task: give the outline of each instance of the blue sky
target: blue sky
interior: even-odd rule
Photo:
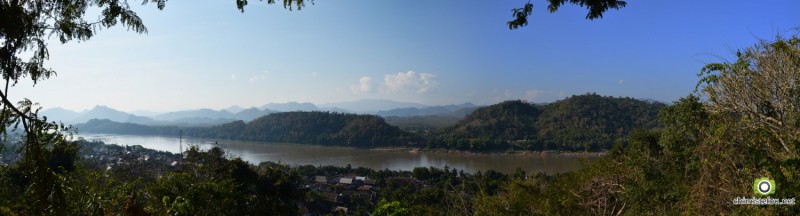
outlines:
[[[59,75],[32,87],[30,82],[22,82],[10,91],[11,98],[30,98],[47,108],[58,106],[80,111],[101,104],[127,111],[140,110],[165,111],[201,108],[223,108],[235,105],[246,107],[293,101],[321,104],[362,99],[387,99],[436,105],[468,102],[490,104],[509,99],[521,99],[533,102],[550,102],[571,95],[595,91],[599,94],[671,101],[692,93],[697,80],[696,74],[704,64],[732,58],[736,49],[752,45],[760,38],[772,39],[776,33],[793,34],[792,28],[800,26],[800,1],[791,0],[775,1],[629,1],[626,9],[608,11],[602,20],[584,20],[586,10],[567,4],[555,13],[546,12],[546,0],[533,0],[534,12],[527,27],[510,31],[505,23],[511,18],[510,10],[526,3],[522,0],[494,1],[317,1],[298,11],[285,10],[280,6],[252,0],[242,14],[236,9],[234,0],[215,0],[202,2],[170,1],[162,12],[153,5],[133,5],[149,29],[149,33],[141,35],[129,32],[120,26],[101,31],[89,41],[61,44],[55,40],[50,41],[50,65]]]

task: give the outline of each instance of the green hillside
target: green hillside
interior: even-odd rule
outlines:
[[[249,140],[299,143],[361,147],[374,147],[400,145],[405,145],[415,136],[396,127],[389,125],[381,118],[377,116],[321,112],[285,112],[268,115],[257,119],[247,124],[241,134],[242,138]]]
[[[667,105],[661,103],[641,101],[636,99],[601,96],[594,94],[586,94],[571,97],[545,105],[535,105],[520,101],[509,101],[478,109],[455,125],[441,129],[429,138],[428,146],[435,148],[447,148],[465,150],[491,150],[500,151],[516,149],[520,150],[562,150],[577,151],[610,149],[615,142],[624,137],[635,128],[653,128],[658,127],[657,119],[659,110]]]

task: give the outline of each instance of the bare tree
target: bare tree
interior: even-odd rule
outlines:
[[[800,40],[795,36],[789,39],[783,39],[779,36],[775,42],[762,41],[756,45],[736,53],[738,58],[736,62],[713,63],[704,67],[699,75],[703,77],[698,85],[707,96],[711,111],[720,114],[732,115],[739,122],[738,127],[751,131],[765,130],[775,142],[752,143],[753,147],[769,150],[772,156],[784,160],[798,157],[798,141],[800,141]]]

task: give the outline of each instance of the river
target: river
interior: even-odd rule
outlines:
[[[333,147],[297,144],[235,141],[188,138],[183,137],[182,141],[184,151],[191,145],[195,145],[203,149],[208,149],[214,146],[220,146],[233,156],[237,156],[254,164],[266,161],[270,161],[293,165],[325,165],[361,167],[376,169],[403,170],[411,170],[415,167],[436,167],[441,168],[446,166],[470,173],[492,169],[511,174],[518,166],[528,173],[544,172],[550,174],[574,171],[583,167],[583,163],[594,161],[597,157],[561,157],[513,154],[481,154],[454,152],[434,152],[430,151],[412,152],[405,149],[399,150],[375,150],[344,147]],[[84,139],[102,141],[107,144],[130,145],[140,145],[146,148],[176,153],[180,152],[180,144],[181,140],[177,137],[99,134],[98,134],[80,134]]]

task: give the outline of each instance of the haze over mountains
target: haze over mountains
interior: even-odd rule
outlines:
[[[116,122],[160,126],[208,126],[221,124],[237,120],[249,121],[268,114],[280,112],[303,111],[323,111],[343,113],[373,114],[386,117],[391,116],[400,117],[423,116],[440,116],[451,117],[455,120],[468,114],[478,106],[471,103],[467,103],[441,106],[429,106],[417,103],[400,102],[388,100],[360,100],[357,101],[323,104],[319,106],[312,103],[300,103],[296,102],[280,103],[271,103],[258,107],[244,108],[236,105],[223,109],[217,110],[208,108],[161,113],[144,110],[139,110],[128,113],[106,106],[98,105],[91,109],[78,112],[58,107],[43,110],[39,115],[47,117],[48,121],[58,121],[69,124],[78,124],[87,122],[93,119],[106,119]]]

